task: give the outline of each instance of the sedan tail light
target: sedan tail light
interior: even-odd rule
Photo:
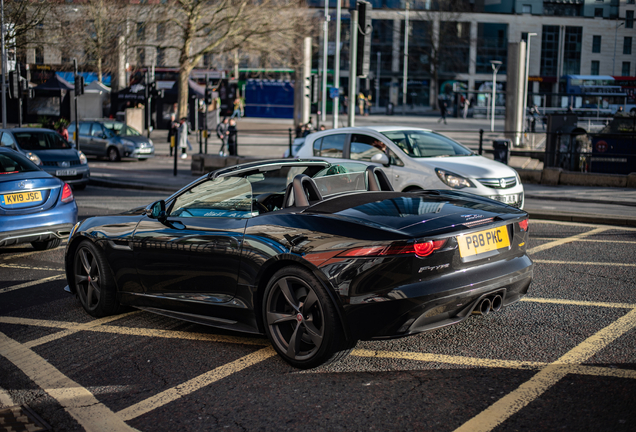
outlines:
[[[396,243],[386,246],[372,246],[350,249],[339,254],[340,257],[360,257],[385,256],[407,254],[415,254],[420,257],[430,256],[435,251],[442,248],[448,240],[444,239],[442,240],[437,240],[421,241],[414,244],[396,244]]]
[[[519,226],[521,230],[527,232],[528,230],[528,224],[529,220],[527,219],[525,219],[520,222],[519,221]]]
[[[71,188],[67,183],[66,184],[65,182],[62,190],[61,201],[65,203],[71,202],[75,199],[74,198]]]

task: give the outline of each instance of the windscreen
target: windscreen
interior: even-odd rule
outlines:
[[[51,131],[30,131],[26,132],[14,132],[13,134],[19,146],[24,150],[34,151],[43,150],[51,150],[68,149],[72,148],[71,146],[62,136],[55,132]]]
[[[410,131],[406,130],[390,131],[381,133],[393,141],[404,153],[413,158],[439,157],[462,156],[466,156],[473,155],[473,152],[460,144],[445,136],[432,132],[420,131],[414,130]]]
[[[120,122],[104,122],[104,126],[119,136],[139,136],[142,134],[130,126]]]

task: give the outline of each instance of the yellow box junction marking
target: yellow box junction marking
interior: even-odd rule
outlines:
[[[21,370],[37,385],[52,397],[87,431],[135,431],[128,425],[121,418],[95,398],[93,394],[63,374],[57,369],[37,354],[23,345],[7,337],[4,333],[0,333],[0,354]]]
[[[160,393],[123,410],[117,413],[124,421],[128,421],[147,413],[207,386],[224,378],[276,355],[276,353],[273,348],[267,347],[250,354],[200,375],[177,386]]]
[[[455,432],[485,432],[493,429],[539,397],[546,391],[571,372],[572,365],[578,365],[591,357],[606,347],[623,334],[636,327],[636,309],[632,311],[590,337],[542,370],[516,390],[504,397],[488,408],[459,427]]]
[[[66,276],[62,274],[63,275],[58,275],[45,278],[37,280],[16,285],[1,289],[0,290],[0,294],[16,290],[33,286],[52,281],[57,280],[65,279]]]
[[[530,255],[568,243],[596,234],[612,229],[611,227],[599,227],[588,231],[572,236],[560,239],[541,245],[528,249],[527,252]]]

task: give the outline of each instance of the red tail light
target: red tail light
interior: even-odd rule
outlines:
[[[446,244],[446,239],[441,240],[427,241],[426,242],[416,243],[414,247],[416,255],[423,257],[428,256],[436,250],[440,249]]]
[[[414,253],[418,256],[422,257],[430,255],[436,250],[440,249],[445,245],[447,240],[442,240],[428,241],[405,245],[406,244],[394,244],[386,246],[372,246],[353,249],[348,250],[341,253],[337,256],[344,257],[359,257],[384,256],[406,254],[410,254]]]
[[[527,219],[525,219],[519,223],[519,226],[522,231],[528,231],[528,224],[529,220]]]
[[[66,183],[65,183],[63,188],[62,191],[61,201],[65,203],[66,203],[70,202],[74,200],[74,197],[70,186]]]

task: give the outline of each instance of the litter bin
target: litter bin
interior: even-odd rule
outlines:
[[[493,140],[493,150],[494,160],[503,163],[507,165],[509,161],[509,150],[511,141],[508,138],[503,140]]]

